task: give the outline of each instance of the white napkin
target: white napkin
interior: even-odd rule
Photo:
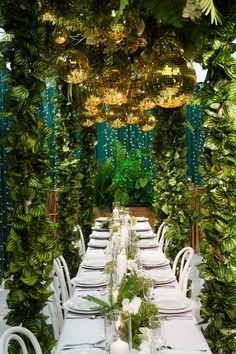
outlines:
[[[144,264],[148,264],[152,265],[153,264],[157,264],[162,263],[166,261],[166,257],[165,256],[162,252],[161,250],[145,250],[141,252],[141,258]]]
[[[181,350],[181,353],[184,353],[184,350],[188,351],[189,349],[189,354],[191,354],[191,349],[194,350],[201,349],[205,349],[209,350],[207,344],[199,326],[193,323],[195,322],[187,319],[186,321],[181,319],[181,320],[164,321],[164,330],[166,341],[167,346]],[[183,338],[183,334],[185,334],[184,336]],[[170,351],[173,352],[173,350]]]
[[[137,230],[147,230],[151,229],[150,225],[148,221],[144,221],[146,222],[139,222],[136,224],[132,226],[132,228],[134,231]]]
[[[104,319],[99,318],[95,319],[79,318],[74,318],[72,319],[67,319],[65,322],[62,333],[60,337],[64,341],[59,340],[58,346],[62,347],[63,345],[68,344],[93,343],[105,339],[104,326]]]

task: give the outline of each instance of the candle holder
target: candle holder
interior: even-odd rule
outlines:
[[[132,339],[131,320],[130,316],[127,312],[121,311],[116,310],[107,315],[105,319],[105,331],[106,349],[106,353],[115,354],[128,354],[132,347]]]

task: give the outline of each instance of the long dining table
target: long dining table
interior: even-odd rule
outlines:
[[[98,314],[94,314],[93,311],[87,311],[86,303],[84,303],[84,296],[91,295],[105,299],[108,297],[106,290],[108,275],[104,273],[104,268],[106,261],[106,248],[111,232],[100,228],[100,224],[104,219],[97,219],[92,231],[85,256],[79,267],[77,276],[72,280],[74,287],[72,299],[68,300],[64,307],[66,312],[66,316],[61,334],[54,351],[55,354],[105,354],[105,331],[104,318]],[[163,318],[164,328],[165,346],[161,349],[160,353],[184,354],[203,353],[212,353],[205,339],[200,326],[194,317],[191,308],[191,300],[181,308],[181,301],[187,300],[183,295],[171,269],[169,262],[162,251],[158,246],[153,232],[147,218],[138,217],[137,224],[132,227],[140,237],[139,245],[140,249],[140,255],[143,262],[144,272],[153,278],[158,280],[152,290],[152,301],[158,305],[159,310],[159,316]],[[173,310],[168,307],[168,299],[176,300],[177,308]],[[167,302],[167,306],[165,309],[165,302]],[[154,259],[159,261],[155,263]],[[160,308],[158,304],[162,304]]]

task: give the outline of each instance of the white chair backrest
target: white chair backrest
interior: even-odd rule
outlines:
[[[30,341],[35,352],[35,354],[42,354],[42,351],[39,344],[37,339],[33,333],[29,330],[26,328],[18,326],[14,326],[7,329],[2,335],[0,339],[0,353],[3,354],[7,354],[9,353],[8,349],[9,343],[13,340],[17,341],[19,344],[23,353],[24,354],[28,354],[28,351],[25,343],[24,336],[27,337]],[[23,335],[23,336],[20,336],[20,334]]]
[[[79,231],[80,236],[80,240],[76,243],[76,246],[79,248],[81,257],[84,257],[86,250],[85,242],[83,233],[81,228],[79,224],[77,224],[74,228],[73,232]]]
[[[160,226],[157,232],[157,236],[156,236],[160,249],[164,251],[166,248],[168,244],[168,240],[165,240],[165,236],[166,232],[168,229],[168,227],[166,223],[164,221]]]
[[[48,290],[52,291],[53,294],[50,297],[47,304],[50,317],[51,321],[55,340],[58,340],[64,323],[63,312],[61,304],[60,299],[59,299],[54,287],[51,283],[48,288]]]
[[[72,289],[71,280],[69,271],[65,258],[61,255],[55,259],[55,261],[58,265],[63,273],[64,277],[64,279],[66,283],[68,294],[69,297],[71,297],[73,292]]]
[[[188,279],[189,277],[190,265],[192,258],[194,254],[194,251],[192,247],[186,247],[179,251],[179,252],[176,256],[172,268],[175,275],[176,275],[178,269],[178,281],[183,294],[186,295]],[[178,267],[178,265],[180,261],[180,265]]]

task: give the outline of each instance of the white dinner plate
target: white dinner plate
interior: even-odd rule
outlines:
[[[98,273],[94,274],[82,274],[78,277],[76,277],[71,280],[72,284],[74,284],[80,286],[92,287],[106,285],[108,282],[107,275],[105,274],[101,274]]]
[[[138,216],[136,218],[137,222],[144,222],[150,220],[146,217]]]
[[[151,239],[155,238],[156,235],[151,231],[153,230],[147,230],[149,231],[144,231],[140,232],[136,231],[137,235],[141,241],[142,238],[143,239]]]
[[[93,231],[91,235],[91,238],[98,239],[109,239],[111,235],[111,233],[107,231]]]
[[[154,239],[143,239],[139,241],[138,242],[138,247],[141,248],[145,249],[146,248],[154,248],[158,247],[158,242]]]
[[[154,280],[156,285],[161,284],[166,284],[174,281],[177,278],[173,275],[159,274],[157,275],[149,275],[151,279],[153,279]]]
[[[94,269],[103,269],[105,266],[105,260],[103,259],[87,259],[89,260],[84,260],[83,264],[82,262],[82,266],[83,268]]]
[[[96,248],[103,248],[103,249],[107,247],[107,242],[108,244],[107,240],[100,240],[90,239],[89,243],[88,244],[89,247]]]
[[[73,298],[64,303],[63,306],[66,309],[72,312],[79,313],[81,313],[92,314],[100,312],[96,309],[99,305],[93,302],[88,300],[81,297],[76,297],[78,298]]]
[[[67,354],[106,354],[106,352],[104,350],[96,348],[86,348],[86,344],[84,348],[81,344],[81,346],[75,349],[72,349],[65,351],[69,353]]]
[[[190,307],[191,303],[191,300],[185,297],[168,296],[156,298],[156,303],[158,307],[159,310],[169,310],[173,311],[178,310],[183,310]]]
[[[107,221],[109,218],[110,217],[99,217],[94,221],[99,222],[101,222],[99,223]]]
[[[98,226],[93,226],[92,229],[93,231],[100,232],[109,232],[109,229],[107,228],[101,228],[100,225]]]

